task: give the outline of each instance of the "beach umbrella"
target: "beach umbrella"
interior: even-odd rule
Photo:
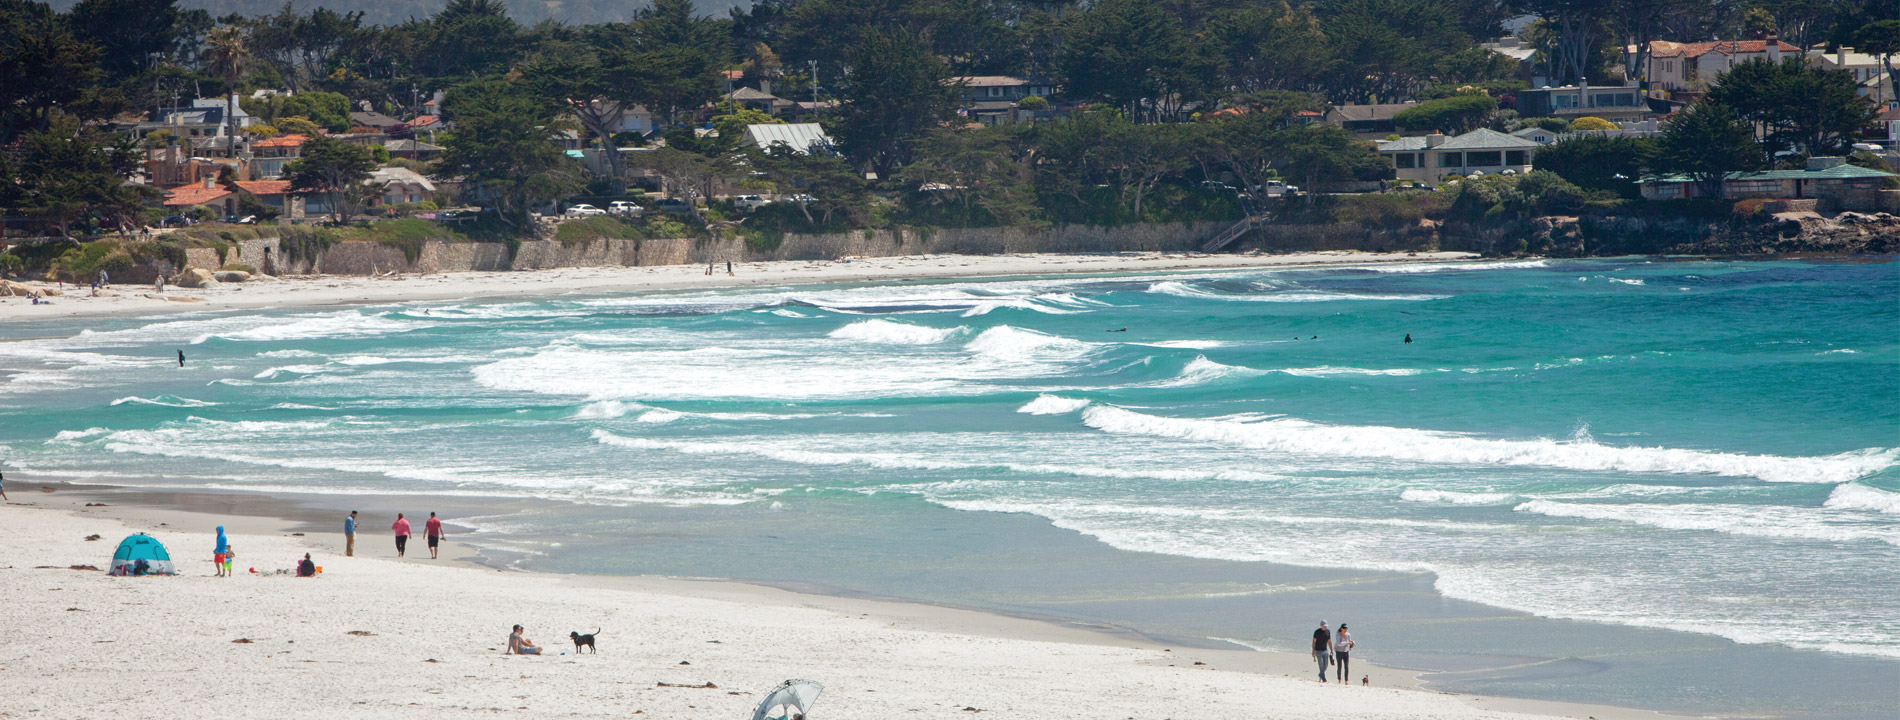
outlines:
[[[752,716],[752,720],[767,720],[773,717],[790,717],[792,713],[776,716],[770,714],[779,707],[787,707],[795,709],[798,716],[809,716],[810,708],[822,690],[822,686],[815,682],[795,679],[784,681],[766,695]]]

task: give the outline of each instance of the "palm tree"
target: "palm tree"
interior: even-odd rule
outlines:
[[[212,30],[206,35],[204,57],[210,71],[225,81],[227,88],[227,108],[224,119],[227,126],[227,157],[234,157],[236,133],[235,116],[237,83],[242,74],[244,65],[250,58],[245,29],[238,25],[226,25]]]

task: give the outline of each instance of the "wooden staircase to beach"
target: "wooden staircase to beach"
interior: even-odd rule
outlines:
[[[1215,252],[1220,250],[1267,221],[1267,217],[1263,215],[1250,215],[1216,236],[1202,247],[1202,252]]]

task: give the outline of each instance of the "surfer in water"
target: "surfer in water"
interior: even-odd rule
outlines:
[[[1404,338],[1403,343],[1406,344],[1412,344],[1413,342],[1411,335],[1407,333]]]
[[[179,367],[184,367],[186,362],[186,357],[181,348],[177,352],[177,356]]]

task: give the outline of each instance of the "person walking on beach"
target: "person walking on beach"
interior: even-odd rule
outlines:
[[[1339,684],[1350,684],[1349,657],[1355,643],[1350,636],[1347,623],[1342,623],[1333,639],[1334,657],[1336,666],[1335,671]]]
[[[406,544],[411,532],[410,524],[405,518],[403,514],[399,513],[398,518],[392,526],[395,536],[395,540],[398,557],[403,557],[406,549]]]
[[[353,510],[346,518],[344,525],[344,532],[346,544],[346,557],[353,557],[357,519],[358,512]]]
[[[1327,682],[1326,673],[1332,652],[1332,637],[1326,622],[1322,620],[1313,635],[1312,648],[1312,654],[1318,666],[1318,678],[1323,682]]]
[[[4,473],[0,471],[0,502],[10,502],[10,499],[6,497],[4,490]]]
[[[542,650],[523,635],[524,630],[523,626],[517,624],[513,626],[512,631],[508,639],[507,650],[508,654],[531,655],[540,655]]]
[[[216,577],[226,577],[226,572],[225,558],[229,548],[229,543],[223,526],[217,526],[214,547],[214,568],[216,572]]]
[[[438,559],[438,543],[443,536],[442,523],[432,511],[429,518],[425,524],[425,532],[427,545],[432,559]]]

